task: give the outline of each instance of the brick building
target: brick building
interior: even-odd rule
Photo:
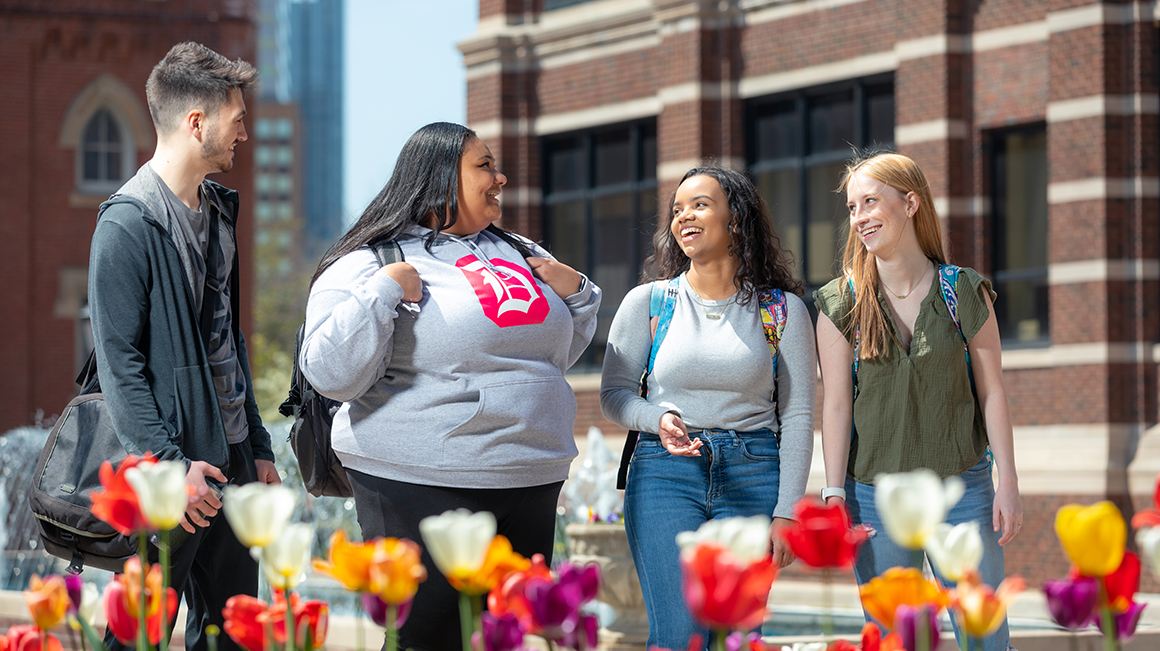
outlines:
[[[156,138],[145,100],[145,81],[153,67],[175,43],[195,39],[232,59],[254,60],[255,40],[252,0],[186,0],[178,3],[141,0],[58,0],[53,2],[0,0],[0,111],[6,117],[0,124],[0,279],[0,302],[7,317],[0,321],[0,431],[32,423],[38,411],[51,418],[76,394],[74,379],[91,346],[85,316],[88,255],[98,205],[152,156]],[[242,193],[242,214],[251,215],[251,148],[244,145],[238,148],[234,170],[219,180]],[[253,239],[253,220],[240,219],[238,236],[241,260],[248,263]],[[242,265],[242,326],[248,329],[252,268]]]
[[[1157,360],[1160,356],[1160,15],[1156,2],[1093,2],[1085,0],[480,0],[478,34],[460,43],[467,71],[468,121],[498,156],[510,183],[504,192],[506,226],[543,240],[558,256],[588,273],[606,292],[596,341],[572,381],[581,405],[578,437],[592,424],[623,435],[599,417],[597,375],[609,323],[623,294],[634,285],[653,230],[658,198],[665,202],[682,173],[706,157],[752,172],[771,207],[775,223],[811,290],[831,279],[845,236],[844,198],[832,193],[851,146],[888,145],[918,160],[928,174],[954,262],[976,268],[994,281],[1026,518],[1023,534],[1008,548],[1008,569],[1036,582],[1067,572],[1052,526],[1055,510],[1064,503],[1115,499],[1129,515],[1148,501],[1160,461],[1157,424]],[[810,488],[822,486],[819,444]]]

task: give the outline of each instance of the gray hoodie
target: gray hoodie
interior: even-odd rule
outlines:
[[[373,476],[416,484],[473,488],[509,488],[541,485],[565,479],[577,451],[572,435],[577,403],[563,372],[577,360],[594,335],[601,291],[585,278],[580,291],[564,300],[533,275],[516,249],[487,231],[468,237],[440,234],[428,253],[423,242],[429,230],[413,225],[398,240],[406,261],[415,267],[423,282],[423,297],[416,307],[400,304],[403,288],[382,272],[369,247],[341,257],[318,278],[311,290],[299,363],[305,376],[320,393],[345,403],[334,419],[331,441],[344,466]],[[551,257],[537,247],[537,255]]]

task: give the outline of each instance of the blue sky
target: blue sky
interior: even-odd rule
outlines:
[[[479,0],[423,0],[415,3],[398,0],[346,0],[345,159],[344,213],[350,224],[384,184],[407,137],[421,126],[434,121],[465,122],[466,85],[462,57],[454,44],[475,33]]]

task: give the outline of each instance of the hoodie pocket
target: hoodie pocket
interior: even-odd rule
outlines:
[[[216,426],[215,421],[220,422],[216,409],[216,393],[205,383],[203,366],[188,366],[174,368],[174,407],[176,431],[174,442],[189,458],[205,460],[220,466],[225,463],[225,443],[220,426]]]
[[[472,417],[449,432],[443,439],[441,466],[462,469],[531,466],[569,460],[577,454],[573,431],[576,409],[575,397],[569,384],[560,376],[495,384],[481,388],[477,410]]]

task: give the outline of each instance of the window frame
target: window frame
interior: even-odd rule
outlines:
[[[82,124],[75,150],[74,165],[75,186],[78,192],[86,194],[105,195],[115,192],[135,174],[137,154],[132,127],[116,108],[107,104],[100,104],[88,113]],[[108,114],[109,120],[115,124],[120,133],[121,162],[120,179],[89,180],[85,176],[86,135],[90,125],[102,111]]]
[[[810,151],[810,101],[816,98],[852,91],[852,99],[857,117],[854,127],[854,146],[860,149],[871,148],[894,151],[896,147],[896,134],[887,142],[867,142],[870,129],[870,113],[867,88],[889,85],[896,99],[896,88],[894,72],[890,72],[746,99],[744,110],[746,165],[751,176],[756,182],[762,174],[790,170],[797,171],[798,225],[801,229],[800,250],[790,251],[800,266],[803,285],[808,293],[821,287],[810,283],[811,258],[809,233],[811,224],[811,211],[809,170],[819,166],[845,162],[852,158],[851,150],[837,150],[814,153],[805,153]],[[758,159],[759,146],[757,125],[764,108],[793,102],[797,131],[800,135],[797,141],[795,155],[778,158]],[[837,248],[842,247],[842,236],[847,231],[838,223]],[[896,116],[893,130],[898,129]],[[783,246],[789,248],[783,239]]]

